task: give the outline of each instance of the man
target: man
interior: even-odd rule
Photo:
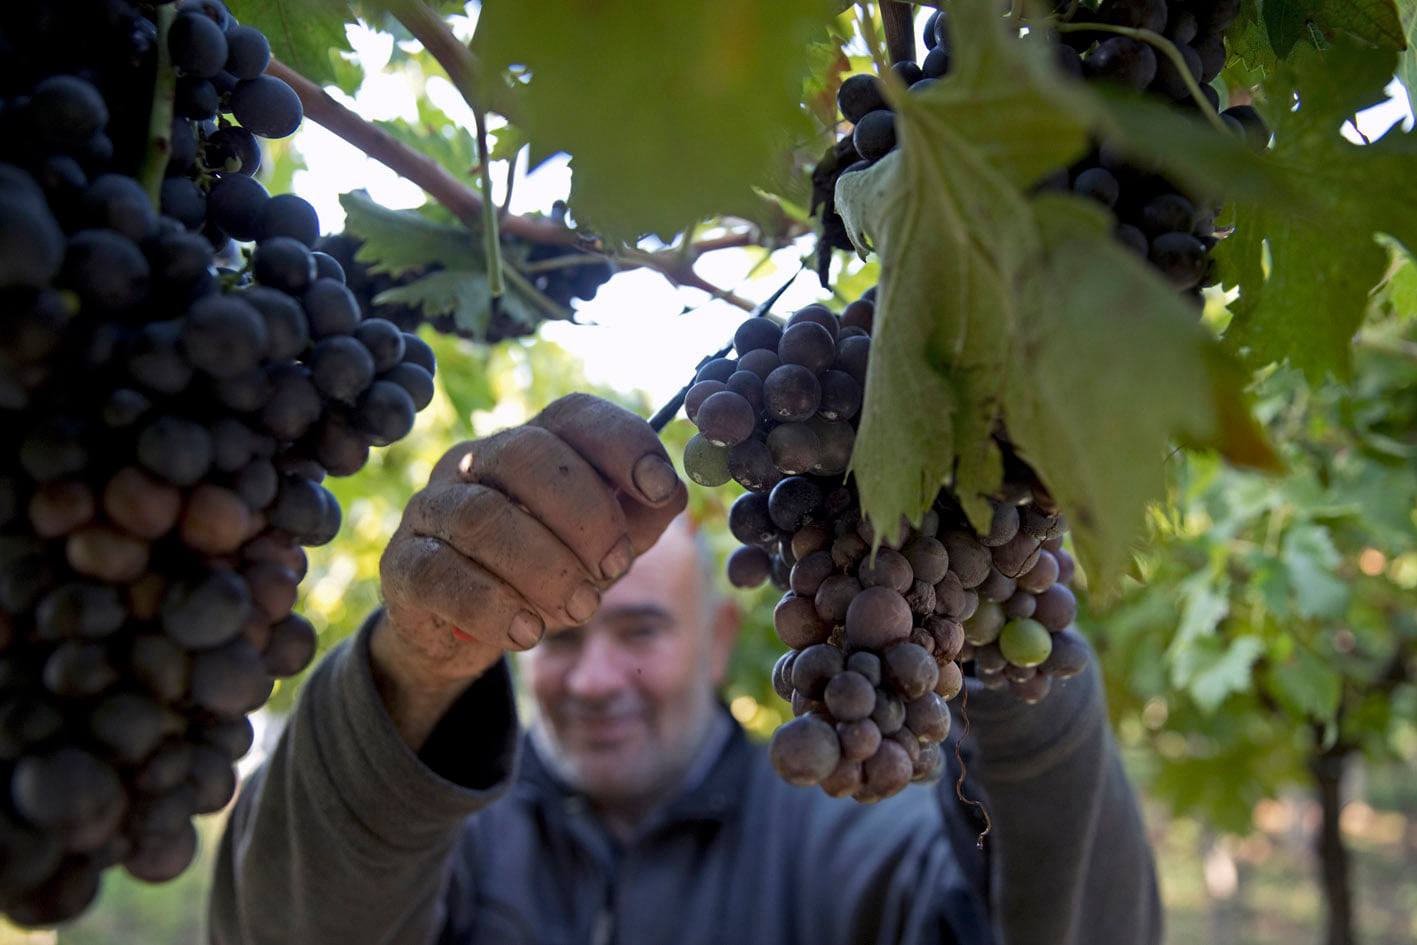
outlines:
[[[971,690],[971,779],[978,778],[994,822],[987,865],[959,836],[975,832],[954,799],[952,779],[866,807],[781,782],[713,695],[735,637],[732,613],[712,600],[688,526],[674,523],[687,497],[653,431],[638,418],[593,397],[573,396],[554,403],[528,425],[453,448],[409,505],[380,567],[385,610],[323,659],[271,758],[243,787],[221,845],[211,906],[212,937],[220,945],[403,943],[896,943],[1044,945],[1142,945],[1159,940],[1160,916],[1149,847],[1107,727],[1096,671],[1078,676],[1034,708],[982,689]],[[529,744],[521,740],[505,653],[524,650],[524,678],[539,709]]]

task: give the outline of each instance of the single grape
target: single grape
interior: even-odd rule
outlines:
[[[252,269],[257,281],[263,285],[295,295],[307,292],[317,280],[314,260],[309,249],[300,241],[287,236],[273,236],[261,239],[252,257]],[[344,286],[329,280],[332,287],[331,294],[339,295],[348,291]],[[316,320],[312,315],[311,320],[312,335],[318,338],[320,333]],[[309,299],[305,303],[307,315],[311,314]],[[260,226],[259,218],[255,225],[259,236]],[[356,314],[357,319],[357,303],[353,303]]]
[[[265,323],[258,310],[237,296],[209,296],[194,303],[183,322],[181,338],[182,350],[189,362],[213,377],[225,379],[256,366],[269,346]]]
[[[889,587],[867,587],[854,597],[849,604],[845,621],[846,639],[851,648],[881,649],[893,642],[907,640],[913,623],[913,616],[903,596]]]
[[[948,736],[951,725],[950,714],[941,696],[932,691],[928,691],[921,696],[906,703],[905,711],[906,717],[905,725],[923,742],[940,743]]]
[[[240,174],[226,174],[214,183],[208,193],[208,218],[234,239],[245,241],[256,239],[261,234],[260,219],[262,208],[270,198],[265,188],[252,177]]]
[[[781,654],[774,666],[772,673],[772,681],[775,692],[785,701],[790,701],[794,691],[792,686],[790,674],[792,664],[795,660],[796,651],[790,649]]]
[[[774,627],[779,638],[787,646],[798,649],[826,642],[831,632],[831,625],[821,618],[817,611],[812,598],[790,594],[783,597],[774,610]]]
[[[776,353],[777,340],[775,338],[772,349],[761,348],[746,352],[737,362],[739,371],[744,371],[752,373],[765,380],[781,363]]]
[[[1027,591],[1019,590],[1002,603],[1005,616],[1011,619],[1032,617],[1036,609],[1036,597]]]
[[[808,368],[798,364],[783,364],[772,371],[764,381],[764,403],[769,414],[778,421],[797,422],[808,420],[818,410],[821,398],[821,387],[815,373]]]
[[[981,603],[973,616],[964,622],[965,639],[971,644],[977,647],[993,643],[998,637],[1006,621],[1002,608],[997,602],[986,601]]]
[[[746,320],[740,324],[734,335],[734,347],[740,358],[752,351],[766,349],[775,353],[782,334],[782,327],[770,318],[759,317]],[[738,369],[744,369],[740,361]]]
[[[1072,187],[1074,194],[1091,199],[1109,208],[1115,206],[1120,195],[1120,184],[1112,173],[1103,168],[1095,167],[1081,172],[1073,183]]]
[[[846,78],[838,88],[837,101],[843,117],[854,124],[873,111],[887,107],[878,77],[865,74],[858,74]]]
[[[1060,632],[1068,627],[1077,616],[1077,603],[1074,594],[1065,584],[1056,583],[1036,595],[1036,605],[1033,618],[1049,630],[1055,632]]]
[[[286,83],[272,76],[262,75],[240,81],[230,96],[230,107],[238,122],[258,136],[269,138],[282,138],[294,133],[303,117],[303,108],[297,95]]]
[[[904,555],[888,547],[882,547],[876,550],[874,557],[868,555],[861,563],[857,573],[863,587],[887,587],[901,594],[905,593],[911,588],[914,578],[911,565]]]
[[[161,622],[164,631],[176,642],[189,649],[204,649],[219,646],[237,635],[254,610],[248,589],[238,575],[226,570],[213,570],[176,582],[165,594],[162,605]]]
[[[945,532],[941,540],[946,549],[950,569],[958,578],[962,587],[968,589],[976,587],[987,578],[992,562],[990,551],[971,534],[964,531],[954,530]]]
[[[818,551],[796,562],[792,568],[789,581],[793,593],[804,599],[812,605],[813,613],[816,613],[814,599],[822,584],[834,572],[834,565],[828,552]]]
[[[1152,240],[1148,258],[1177,290],[1192,289],[1201,282],[1208,266],[1205,244],[1189,233],[1171,232],[1161,234]]]
[[[215,76],[224,66],[229,52],[226,37],[221,28],[207,18],[195,13],[180,13],[171,24],[168,35],[168,46],[173,65],[184,74],[204,78]]]
[[[792,672],[792,682],[795,689],[808,699],[817,700],[821,699],[830,680],[844,670],[844,661],[841,649],[827,643],[815,643],[802,648],[793,663]]]
[[[991,568],[989,575],[978,587],[976,591],[981,598],[987,601],[1002,603],[1012,597],[1017,587],[1016,583],[1013,579],[1006,576],[996,568]]]
[[[1036,563],[1041,554],[1041,541],[1021,529],[1019,534],[1008,542],[992,550],[992,566],[1005,577],[1015,579],[1032,568]],[[988,596],[983,594],[981,589],[981,596]]]
[[[861,790],[864,784],[864,771],[861,764],[843,758],[829,775],[820,782],[820,786],[825,793],[832,797],[849,797]]]
[[[1101,42],[1084,60],[1084,73],[1089,78],[1110,81],[1138,90],[1144,89],[1155,79],[1157,68],[1157,57],[1150,46],[1140,41],[1121,36],[1114,36]]]
[[[953,661],[947,661],[939,664],[939,674],[934,689],[935,694],[947,701],[954,699],[962,689],[964,684],[962,671],[958,663]]]
[[[785,724],[775,731],[769,746],[769,757],[776,771],[789,783],[800,786],[815,785],[830,775],[840,760],[840,749],[835,731],[830,725],[810,715],[804,715]]]
[[[691,422],[696,423],[698,411],[703,403],[713,394],[726,391],[728,386],[722,381],[710,379],[696,381],[685,394],[684,406],[686,415]]]
[[[1052,645],[1051,636],[1046,627],[1037,621],[1029,618],[1022,618],[1010,621],[1003,627],[998,637],[998,643],[1000,650],[1008,661],[1018,666],[1037,666],[1045,661],[1050,654]]]
[[[814,605],[818,616],[830,626],[835,626],[844,624],[850,603],[861,592],[861,586],[858,580],[848,575],[835,574],[825,578],[818,587],[814,599]]]
[[[884,739],[873,756],[863,763],[868,789],[877,796],[884,797],[897,793],[908,784],[913,772],[913,764],[905,748],[897,742],[890,739]]]
[[[1060,572],[1058,558],[1047,550],[1042,550],[1036,563],[1026,572],[1019,577],[1017,582],[1020,590],[1033,594],[1041,593],[1053,585],[1058,579]]]
[[[731,477],[728,460],[730,453],[728,449],[715,445],[701,434],[696,434],[686,444],[684,452],[684,467],[687,474],[696,483],[708,487],[715,487],[725,484]]]
[[[1080,634],[1070,629],[1053,634],[1051,651],[1048,657],[1038,668],[1040,673],[1066,678],[1079,674],[1087,667],[1089,660],[1088,646]]]
[[[725,389],[711,394],[700,404],[696,412],[695,421],[702,435],[712,444],[722,447],[732,447],[752,437],[756,424],[756,413],[749,401],[740,395]]]

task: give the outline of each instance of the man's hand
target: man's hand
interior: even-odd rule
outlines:
[[[410,500],[398,529],[381,558],[381,582],[387,615],[370,640],[376,680],[398,728],[415,751],[457,695],[508,651],[534,646],[546,632],[585,623],[599,606],[601,591],[623,575],[686,505],[687,493],[657,436],[643,420],[601,399],[577,394],[559,399],[526,425],[454,447],[439,460],[427,486]]]

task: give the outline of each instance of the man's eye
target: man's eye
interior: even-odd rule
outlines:
[[[622,631],[622,636],[630,640],[640,642],[648,641],[659,635],[660,627],[654,624],[635,624],[627,627]]]

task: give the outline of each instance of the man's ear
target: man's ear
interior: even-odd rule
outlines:
[[[720,687],[726,675],[729,659],[741,628],[742,613],[736,601],[727,595],[719,599],[713,613],[710,644],[711,648],[712,681],[715,687]]]

